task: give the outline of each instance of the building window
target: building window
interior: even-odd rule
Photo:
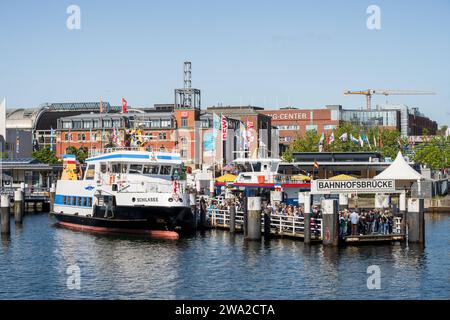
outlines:
[[[67,133],[64,134],[64,139],[65,141],[69,141],[69,134]]]
[[[185,158],[183,159],[187,158],[187,150],[186,149],[182,149],[180,154],[182,158]]]
[[[103,120],[103,127],[106,128],[110,128],[111,126],[111,120]]]
[[[161,132],[160,134],[159,132],[159,140],[166,140],[167,139],[166,134],[165,132]]]
[[[86,140],[86,136],[83,132],[82,134],[79,134],[77,135],[78,141],[84,141]]]
[[[161,151],[159,152],[165,152],[165,150],[166,150],[164,146],[161,146],[159,150]]]
[[[318,130],[318,126],[316,125],[306,125],[306,131],[308,131],[312,130],[316,131]]]
[[[90,121],[83,121],[83,127],[84,129],[88,129],[92,128],[92,122]]]
[[[324,130],[332,130],[336,128],[338,126],[334,125],[324,125]]]
[[[72,128],[72,124],[71,121],[63,121],[62,124],[62,128],[67,129]]]
[[[170,128],[171,126],[171,120],[169,119],[161,119],[161,127],[166,128]]]
[[[116,119],[118,120],[112,120],[112,126],[118,128],[120,128],[121,124],[121,123],[120,119]]]
[[[182,119],[181,117],[181,127],[187,127],[188,125],[188,118],[183,117]]]
[[[186,137],[181,137],[181,139],[180,140],[182,145],[187,145],[188,141]]]
[[[99,126],[99,121],[97,120],[93,120],[93,128],[98,128]]]
[[[76,129],[81,129],[82,127],[82,121],[73,121],[73,128]]]

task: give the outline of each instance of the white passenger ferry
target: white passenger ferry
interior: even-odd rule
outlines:
[[[191,224],[193,217],[190,207],[189,196],[186,192],[186,182],[184,168],[179,154],[169,153],[157,153],[142,151],[112,151],[86,159],[87,166],[84,174],[76,173],[76,161],[74,156],[68,154],[64,158],[64,170],[61,179],[57,182],[54,206],[54,214],[60,226],[79,230],[110,233],[133,233],[172,238],[178,238],[177,232]]]

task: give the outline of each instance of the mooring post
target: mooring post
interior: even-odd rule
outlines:
[[[197,225],[197,213],[196,198],[196,194],[194,193],[190,193],[189,196],[190,205],[192,218],[191,222],[189,224],[189,228],[196,229]]]
[[[311,196],[310,192],[304,192],[303,194],[304,208],[304,244],[308,244],[308,246],[311,242]]]
[[[50,213],[53,213],[54,211],[54,206],[55,198],[56,188],[55,183],[52,183],[50,190],[50,197],[49,201],[50,207]]]
[[[266,207],[264,210],[264,234],[265,238],[269,238],[271,234],[271,209],[270,209]]]
[[[14,195],[14,215],[15,223],[18,224],[22,224],[23,220],[24,206],[24,194],[23,190],[19,188],[20,189],[15,190]]]
[[[247,195],[245,198],[244,196],[243,211],[243,229],[244,237],[245,239],[248,235],[248,199]]]
[[[406,193],[404,190],[399,196],[399,213],[402,218],[401,225],[401,234],[406,234],[406,205],[407,201],[406,197]]]
[[[261,240],[261,197],[249,197],[247,207],[248,211],[247,228],[247,239],[252,240]]]
[[[323,245],[338,246],[339,227],[338,226],[338,201],[334,199],[326,199],[322,201],[322,213],[323,221],[322,219],[323,227]]]
[[[200,216],[199,225],[200,229],[204,229],[206,226],[206,210],[207,212],[206,206],[206,202],[204,198],[202,196],[199,202],[200,212]]]
[[[229,212],[230,216],[230,225],[229,229],[230,233],[235,233],[235,226],[236,208],[234,202],[230,204]]]
[[[408,201],[407,214],[406,212],[408,227],[408,242],[413,243],[418,243],[425,244],[425,232],[424,209],[424,199],[410,198]]]
[[[10,205],[9,196],[7,195],[1,195],[0,200],[0,208],[1,228],[1,234],[8,235],[10,234]]]

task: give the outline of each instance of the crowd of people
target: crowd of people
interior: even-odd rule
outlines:
[[[339,212],[339,236],[342,238],[351,235],[389,234],[393,233],[395,227],[393,214],[388,210],[362,210],[360,211],[344,209]],[[263,200],[262,207],[263,214],[291,217],[304,217],[304,210],[303,206],[293,205],[282,203],[272,204]],[[244,202],[242,198],[236,198],[231,202],[222,202],[212,199],[208,200],[206,207],[210,209],[228,210],[231,205],[235,206],[237,212],[243,211]],[[315,225],[315,219],[322,219],[322,210],[317,206],[313,206],[311,211],[311,223]]]
[[[393,233],[394,225],[394,217],[389,210],[370,210],[366,211],[364,210],[359,213],[356,211],[351,212],[346,209],[339,212],[339,234],[341,238],[348,235],[358,235],[381,234],[389,234]]]

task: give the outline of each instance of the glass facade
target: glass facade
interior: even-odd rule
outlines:
[[[394,127],[398,127],[399,119],[397,110],[342,110],[342,121],[350,122],[354,125],[365,127],[386,126]]]

